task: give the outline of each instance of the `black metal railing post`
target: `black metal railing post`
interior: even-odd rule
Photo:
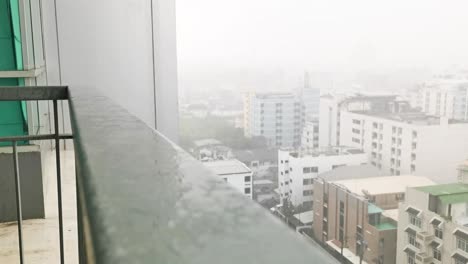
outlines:
[[[16,203],[17,211],[18,231],[19,249],[20,263],[23,264],[24,262],[23,240],[22,229],[22,213],[21,192],[21,188],[19,172],[19,164],[17,148],[17,143],[16,141],[12,141],[13,149],[13,155],[14,171],[15,181]]]
[[[63,210],[62,205],[63,205],[62,201],[61,178],[61,171],[60,148],[59,126],[58,117],[58,113],[57,100],[53,100],[54,124],[55,147],[56,161],[57,188],[58,206],[59,227],[60,257],[61,264],[65,264],[64,253],[64,249],[63,228]]]

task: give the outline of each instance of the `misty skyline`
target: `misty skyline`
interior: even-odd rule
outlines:
[[[182,74],[202,73],[206,70],[241,69],[268,71],[279,70],[297,72],[305,70],[331,72],[355,72],[370,71],[383,72],[387,70],[402,69],[444,70],[454,65],[464,67],[468,58],[468,36],[465,29],[468,28],[468,17],[466,13],[468,6],[467,1],[402,1],[380,2],[367,0],[359,1],[253,0],[224,1],[216,0],[201,0],[197,1],[179,0],[177,4],[177,28],[179,68]]]

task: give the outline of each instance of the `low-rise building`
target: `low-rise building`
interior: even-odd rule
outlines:
[[[203,164],[213,172],[222,178],[232,186],[236,189],[243,193],[250,198],[252,198],[252,189],[253,173],[246,165],[239,161],[234,159],[229,160],[219,160],[215,161],[203,162]]]
[[[367,164],[368,160],[367,155],[361,150],[355,148],[343,147],[330,147],[332,148],[313,149],[315,150],[305,149],[290,150],[282,149],[278,150],[278,183],[280,194],[280,200],[282,205],[285,200],[294,206],[302,206],[305,208],[312,208],[313,200],[313,180],[320,174],[343,166]]]
[[[373,263],[386,264],[405,263],[396,261],[397,222],[398,204],[404,199],[405,189],[409,186],[423,186],[435,184],[430,180],[424,177],[407,175],[409,176],[382,176],[334,181],[328,181],[320,177],[314,181],[314,216],[313,229],[315,238],[326,244],[353,263]]]
[[[405,201],[400,205],[399,210],[398,240],[397,247],[397,263],[423,263],[446,264],[464,264],[468,263],[468,184],[460,183],[446,184],[422,187],[408,188]]]

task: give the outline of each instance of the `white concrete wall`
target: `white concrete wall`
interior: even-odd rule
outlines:
[[[253,174],[254,173],[250,172],[248,173],[238,174],[220,175],[220,178],[221,177],[227,181],[230,185],[248,197],[252,199],[253,190],[252,187],[253,178]],[[250,192],[249,194],[245,194],[245,188],[250,188]],[[246,176],[250,176],[250,181],[246,182],[245,179]]]
[[[313,200],[313,196],[304,196],[302,191],[309,190],[313,190],[313,184],[303,185],[303,179],[315,179],[320,174],[332,170],[334,166],[343,166],[368,164],[368,159],[366,153],[358,154],[353,154],[329,156],[324,155],[315,157],[311,156],[306,156],[295,158],[289,155],[289,152],[280,150],[279,152],[278,169],[278,180],[280,188],[282,194],[290,192],[288,197],[294,206],[300,205],[304,202]],[[318,167],[318,173],[303,173],[303,167]],[[282,159],[284,163],[280,163]]]
[[[319,127],[318,126],[318,122],[316,122],[306,121],[306,123],[303,130],[301,143],[301,147],[311,149],[318,148],[319,142],[319,132],[317,131]]]
[[[88,0],[77,1],[67,0],[57,0],[56,10],[53,1],[43,1],[44,39],[49,85],[60,85],[60,71],[62,85],[69,85],[71,89],[81,89],[85,87],[98,90],[153,127],[158,123],[158,129],[171,139],[177,141],[177,92],[174,0],[153,0],[154,36],[153,35],[151,13],[151,1],[115,0],[92,1]],[[155,62],[153,65],[153,36],[155,41]],[[157,103],[157,117],[155,113],[155,99]],[[56,22],[58,27],[58,47],[57,40]],[[157,74],[153,79],[153,72]],[[69,115],[65,109],[65,116]]]

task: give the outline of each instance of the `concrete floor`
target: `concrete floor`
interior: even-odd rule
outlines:
[[[43,162],[46,162],[43,169],[44,173],[45,219],[41,219],[27,220],[23,221],[23,241],[24,247],[25,263],[44,263],[51,264],[60,263],[59,254],[59,238],[57,196],[56,174],[55,163],[55,152],[47,152]],[[61,151],[62,173],[62,196],[63,202],[65,259],[67,264],[73,264],[78,263],[77,240],[76,207],[74,151]],[[16,222],[0,223],[0,263],[19,263],[18,235]]]

